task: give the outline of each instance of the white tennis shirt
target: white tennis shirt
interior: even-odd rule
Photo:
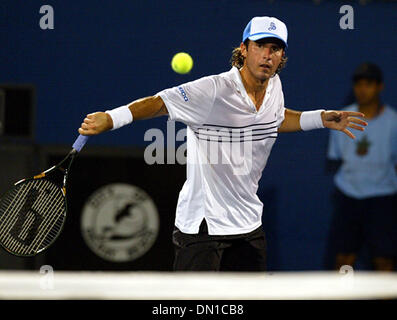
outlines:
[[[198,79],[157,93],[164,102],[171,120],[180,121],[187,125],[187,178],[179,195],[176,213],[175,226],[184,233],[197,234],[202,220],[206,219],[209,235],[228,235],[249,233],[261,225],[263,205],[257,195],[258,183],[274,143],[277,137],[277,130],[284,119],[284,100],[281,83],[278,74],[270,79],[262,105],[258,111],[246,92],[239,70],[233,66],[230,71]]]

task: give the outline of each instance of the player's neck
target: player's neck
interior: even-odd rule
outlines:
[[[262,95],[265,93],[267,86],[269,82],[269,78],[263,81],[260,80],[254,77],[246,67],[240,68],[240,72],[243,84],[248,94],[251,94],[256,96],[258,95]]]
[[[377,99],[377,100],[371,102],[366,104],[359,104],[358,107],[358,111],[364,113],[365,115],[366,119],[371,119],[376,117],[384,110],[384,106],[381,102],[381,101]]]

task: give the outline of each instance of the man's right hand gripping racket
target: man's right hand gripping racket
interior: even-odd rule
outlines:
[[[12,254],[23,257],[36,255],[51,246],[57,238],[61,232],[65,221],[67,211],[66,192],[67,181],[72,162],[88,140],[88,136],[80,135],[73,144],[73,148],[69,153],[61,162],[47,170],[32,178],[24,179],[16,183],[13,188],[6,193],[0,200],[0,243],[2,247]]]

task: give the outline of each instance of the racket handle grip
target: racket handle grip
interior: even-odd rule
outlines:
[[[77,139],[75,141],[72,147],[78,152],[82,151],[81,150],[84,146],[88,140],[89,138],[89,136],[79,135]]]

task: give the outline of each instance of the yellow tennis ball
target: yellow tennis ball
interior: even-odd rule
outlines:
[[[180,74],[185,74],[191,71],[191,70],[193,66],[193,60],[191,56],[187,53],[183,52],[181,52],[174,55],[171,62],[172,69],[176,72]]]

